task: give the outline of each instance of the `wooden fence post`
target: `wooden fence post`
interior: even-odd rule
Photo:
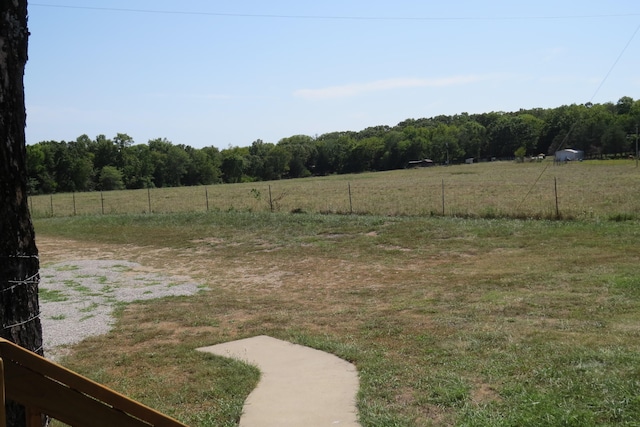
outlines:
[[[444,179],[442,179],[442,216],[445,216],[445,190]]]
[[[559,206],[558,196],[557,185],[557,177],[554,177],[554,187],[555,199],[556,215],[556,219],[560,219]]]

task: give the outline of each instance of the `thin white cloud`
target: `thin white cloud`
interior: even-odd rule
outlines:
[[[546,50],[541,51],[540,53],[542,61],[546,63],[548,62],[552,62],[564,57],[568,54],[569,50],[564,47],[556,47],[554,48],[550,48]]]
[[[297,90],[292,94],[296,97],[308,99],[329,99],[351,97],[367,93],[399,89],[427,87],[439,87],[456,86],[468,84],[488,79],[488,76],[467,75],[469,76],[456,76],[430,79],[412,78],[395,78],[362,83],[357,83],[335,86],[317,89],[303,89]]]
[[[150,93],[149,96],[166,99],[172,98],[176,99],[187,99],[210,100],[226,100],[234,98],[229,94],[209,93],[160,93]]]

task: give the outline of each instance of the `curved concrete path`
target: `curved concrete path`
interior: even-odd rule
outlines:
[[[239,427],[322,427],[326,426],[349,427],[359,427],[355,402],[359,384],[358,376],[354,365],[328,353],[265,336],[258,336],[251,338],[201,348],[197,350],[240,360],[257,366],[262,373],[258,384],[245,401]]]

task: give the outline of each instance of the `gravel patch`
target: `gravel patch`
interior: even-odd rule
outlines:
[[[79,342],[88,337],[108,333],[115,323],[113,312],[117,304],[160,298],[168,296],[180,296],[193,295],[204,288],[185,276],[169,276],[146,270],[139,264],[127,261],[113,260],[78,260],[58,263],[40,267],[40,304],[45,356],[54,360],[65,353],[65,347]]]

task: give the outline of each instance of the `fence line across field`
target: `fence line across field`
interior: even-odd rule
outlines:
[[[486,217],[494,216],[547,218],[570,217],[576,218],[610,216],[614,214],[634,216],[640,213],[640,201],[638,197],[624,197],[617,192],[608,192],[604,189],[595,189],[551,177],[538,183],[534,189],[525,184],[486,180],[462,182],[456,180],[439,179],[408,186],[391,183],[383,186],[365,181],[316,182],[309,186],[291,185],[293,181],[261,182],[207,186],[78,193],[64,193],[29,197],[33,217],[85,215],[167,213],[208,211],[257,211],[390,215],[407,215],[479,216]],[[639,194],[638,187],[632,193]]]

